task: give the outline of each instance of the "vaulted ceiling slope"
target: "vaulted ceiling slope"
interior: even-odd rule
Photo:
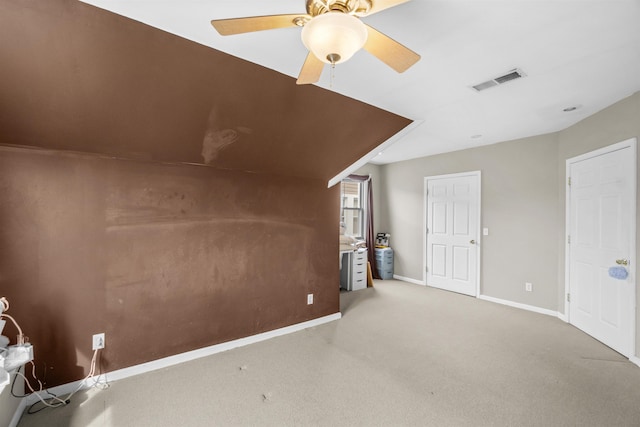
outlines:
[[[212,167],[328,180],[410,124],[411,120],[318,87],[296,85],[293,78],[115,14],[74,0],[22,0],[18,2],[0,2],[0,144],[105,154],[118,157],[167,162],[204,164]]]
[[[563,130],[640,90],[640,0],[413,0],[363,18],[364,22],[400,42],[421,55],[422,60],[400,75],[363,49],[348,61],[337,66],[331,89],[330,74],[326,66],[318,85],[414,120],[416,125],[372,162],[382,164]],[[210,25],[210,20],[246,16],[304,12],[305,0],[82,0],[291,76],[297,76],[307,52],[301,41],[299,27],[221,37]],[[526,76],[478,93],[471,87],[505,74],[519,67]]]

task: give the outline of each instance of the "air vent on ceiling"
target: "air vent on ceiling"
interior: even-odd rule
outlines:
[[[513,69],[507,73],[498,77],[492,79],[472,86],[476,91],[480,91],[517,79],[518,79],[527,75],[519,69]]]

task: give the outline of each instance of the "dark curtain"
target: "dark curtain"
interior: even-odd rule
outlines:
[[[367,255],[369,263],[371,267],[373,277],[376,279],[381,279],[376,266],[375,257],[375,238],[374,231],[373,208],[373,199],[372,180],[370,176],[366,175],[355,175],[353,174],[348,176],[348,179],[363,183],[367,182],[367,191],[366,205],[367,219],[366,217],[367,228],[365,238],[368,251]]]

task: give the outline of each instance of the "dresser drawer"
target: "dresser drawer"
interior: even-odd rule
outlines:
[[[367,279],[366,272],[360,273],[355,273],[355,271],[353,275],[352,290],[358,290],[363,289],[367,287]]]
[[[376,260],[376,266],[379,270],[382,269],[393,269],[393,265],[394,265],[393,261],[391,261],[381,262]]]
[[[367,262],[365,261],[361,262],[355,263],[353,265],[353,271],[354,273],[358,273],[365,272],[366,274],[367,268]]]
[[[354,281],[357,280],[361,279],[365,279],[366,281],[367,275],[366,269],[365,271],[362,271],[358,272],[354,271],[352,276]]]
[[[393,279],[393,271],[382,271],[380,272],[379,272],[381,279],[385,280],[392,279]]]
[[[354,264],[359,263],[361,263],[363,260],[366,264],[367,256],[367,252],[366,250],[364,251],[358,251],[354,252],[353,259]]]
[[[385,257],[380,256],[376,256],[375,259],[376,261],[381,262],[393,262],[393,257],[392,255],[390,256],[383,256]]]

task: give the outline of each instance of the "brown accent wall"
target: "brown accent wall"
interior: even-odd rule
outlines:
[[[48,385],[79,379],[91,354],[91,334],[106,331],[108,343],[104,356],[108,371],[273,329],[338,312],[338,240],[326,238],[327,230],[338,231],[338,189],[327,190],[325,181],[217,170],[205,167],[169,165],[0,147],[0,189],[3,201],[0,207],[0,292],[11,300],[11,310],[34,345],[39,370],[47,366]],[[306,305],[306,293],[315,293],[315,305]]]
[[[18,2],[0,2],[0,244],[0,294],[9,298],[12,311],[35,347],[37,368],[49,387],[82,378],[88,370],[92,333],[106,332],[105,369],[113,370],[338,312],[338,190],[326,188],[327,180],[410,123],[406,119],[313,86],[297,86],[294,79],[73,0],[22,0]],[[306,293],[315,293],[314,305],[306,306]]]

